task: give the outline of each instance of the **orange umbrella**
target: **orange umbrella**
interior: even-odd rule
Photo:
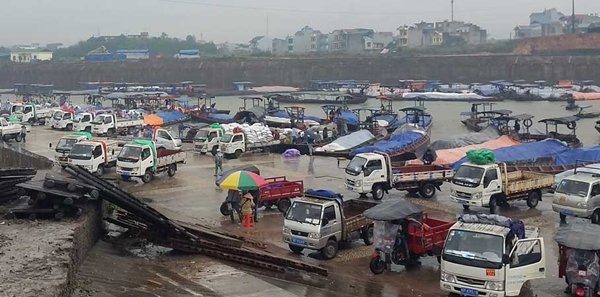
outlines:
[[[151,114],[144,117],[144,123],[148,125],[155,126],[160,126],[164,124],[164,123],[163,119],[155,114]]]

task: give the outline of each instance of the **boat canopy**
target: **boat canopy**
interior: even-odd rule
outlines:
[[[570,125],[570,124],[579,120],[579,118],[575,116],[566,116],[568,117],[563,117],[553,118],[543,119],[537,122],[548,124],[551,125],[560,125],[558,124],[566,125]]]

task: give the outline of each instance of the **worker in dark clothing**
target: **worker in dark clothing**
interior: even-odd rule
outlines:
[[[471,113],[476,113],[477,112],[477,108],[475,104],[472,104],[471,109]]]
[[[518,120],[516,121],[515,122],[514,127],[514,131],[518,134],[520,130],[520,124]]]
[[[422,158],[422,160],[425,165],[429,165],[433,163],[435,161],[436,157],[434,153],[431,149],[428,148],[425,152]]]

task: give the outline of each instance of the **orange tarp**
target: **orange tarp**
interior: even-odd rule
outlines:
[[[164,120],[155,114],[151,114],[144,117],[144,123],[148,125],[155,126],[160,126],[164,124]]]
[[[576,100],[600,100],[600,93],[590,93],[574,92],[573,94],[573,98]]]
[[[454,163],[459,160],[465,156],[467,151],[471,150],[482,149],[489,149],[491,150],[506,147],[513,146],[521,143],[513,139],[508,136],[502,136],[500,137],[480,144],[476,144],[458,148],[438,150],[436,152],[437,158],[434,164],[441,165],[449,165]],[[408,163],[422,163],[421,160],[414,160]]]

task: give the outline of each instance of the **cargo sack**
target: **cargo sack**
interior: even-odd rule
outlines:
[[[468,160],[472,163],[479,165],[483,165],[492,164],[496,162],[496,159],[494,154],[493,151],[485,149],[480,149],[478,150],[471,150],[466,153]]]

